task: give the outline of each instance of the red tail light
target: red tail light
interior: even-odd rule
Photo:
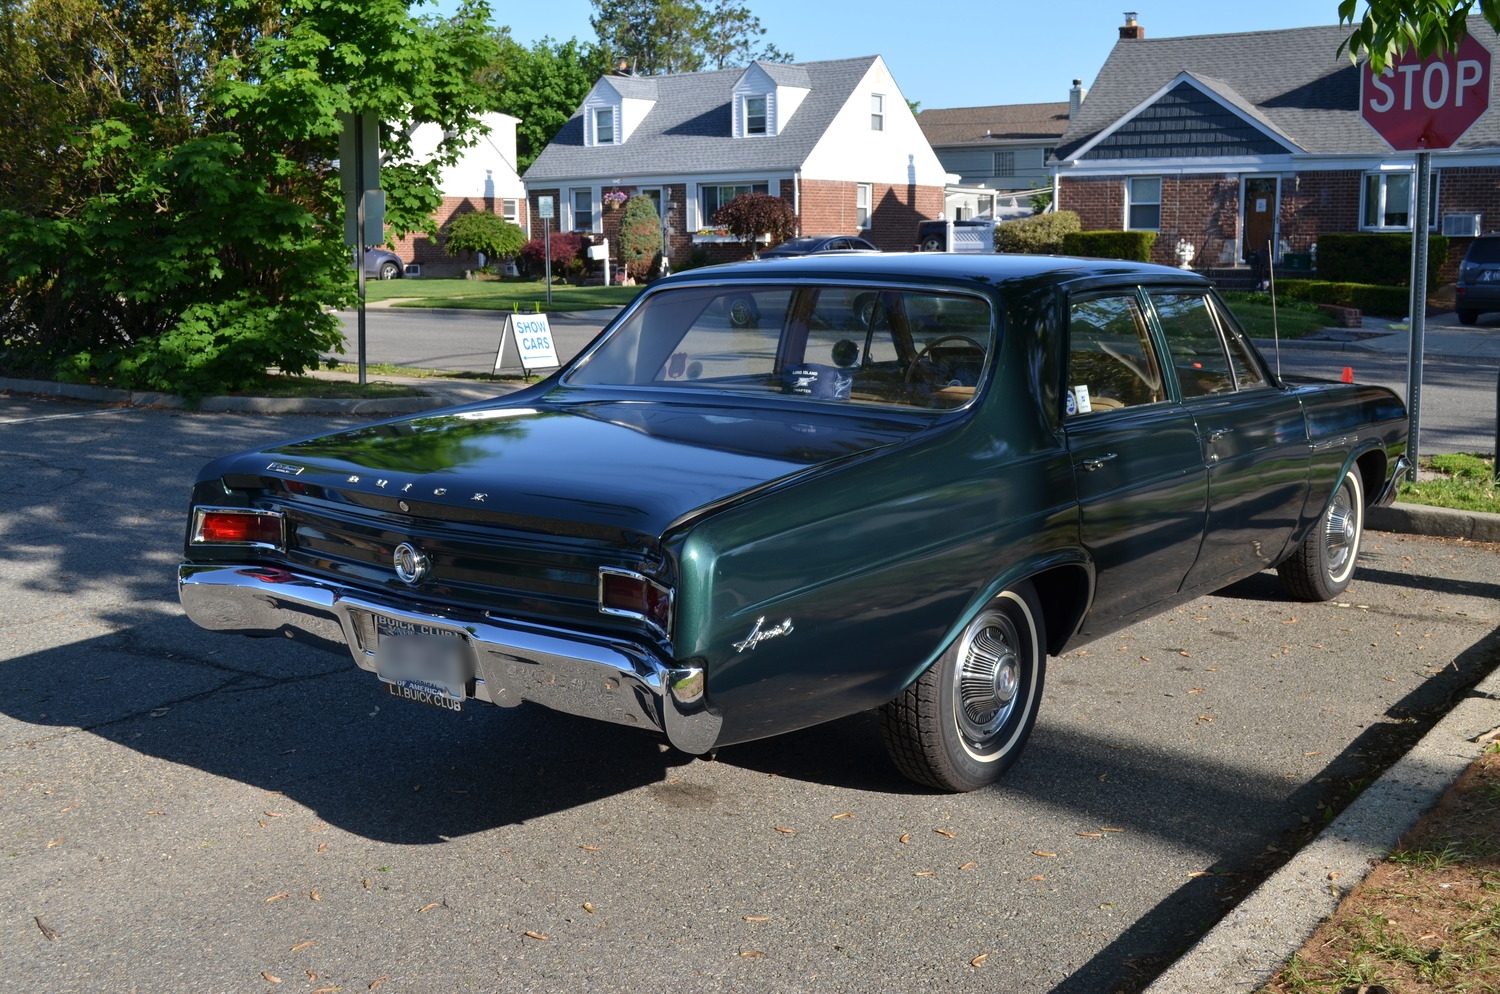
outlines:
[[[599,571],[599,609],[603,613],[640,619],[650,623],[664,634],[669,633],[673,598],[671,589],[643,575],[625,570],[603,567]]]
[[[278,550],[284,549],[284,518],[280,513],[234,508],[201,508],[196,508],[191,543],[195,544],[236,545],[270,548]]]

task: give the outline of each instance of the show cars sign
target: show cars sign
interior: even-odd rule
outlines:
[[[1362,118],[1396,151],[1447,149],[1457,142],[1489,108],[1491,83],[1491,53],[1473,37],[1467,35],[1454,51],[1421,59],[1412,49],[1378,75],[1362,70],[1360,102]]]

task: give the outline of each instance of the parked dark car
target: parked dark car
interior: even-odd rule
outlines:
[[[865,251],[870,252],[879,252],[878,248],[871,243],[859,237],[843,235],[816,235],[794,237],[758,254],[761,259],[779,258],[831,252]]]
[[[1460,324],[1473,325],[1481,314],[1500,310],[1500,234],[1488,234],[1475,238],[1469,245],[1460,266],[1455,289],[1455,308]]]
[[[659,280],[558,374],[504,398],[271,446],[209,463],[192,490],[179,592],[189,618],[208,629],[294,637],[348,652],[393,695],[458,711],[474,700],[509,707],[521,701],[661,732],[678,749],[697,754],[878,708],[894,765],[917,781],[953,791],[982,787],[1015,763],[1039,713],[1047,658],[1274,565],[1290,598],[1323,601],[1343,592],[1355,569],[1367,505],[1387,501],[1406,460],[1407,411],[1391,391],[1371,386],[1278,379],[1203,277],[1147,264],[1027,256],[849,255],[741,263]]]
[[[952,224],[955,230],[953,252],[978,253],[992,253],[995,221],[985,218],[950,221],[941,219],[919,222],[914,251],[929,252],[948,252],[948,224]]]
[[[399,256],[392,252],[381,248],[369,248],[365,250],[364,263],[367,278],[373,278],[387,280],[403,277],[404,265]]]

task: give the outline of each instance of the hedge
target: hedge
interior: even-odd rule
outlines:
[[[1062,246],[1064,254],[1087,257],[1128,260],[1143,262],[1150,261],[1150,255],[1157,233],[1150,231],[1107,231],[1074,231],[1063,237]]]
[[[1358,308],[1363,313],[1381,317],[1399,318],[1408,316],[1410,308],[1410,291],[1409,287],[1319,280],[1277,280],[1276,291],[1288,299]]]
[[[1034,215],[1003,223],[995,229],[995,244],[997,251],[1004,253],[1035,254],[1056,254],[1062,252],[1065,237],[1069,234],[1080,232],[1081,225],[1077,214],[1068,210]]]
[[[1412,240],[1408,233],[1382,233],[1338,234],[1326,233],[1319,236],[1317,244],[1317,274],[1320,280],[1337,283],[1347,282],[1391,286],[1409,286]],[[1439,280],[1439,272],[1448,258],[1450,242],[1446,236],[1433,234],[1428,239],[1428,286],[1436,286]]]

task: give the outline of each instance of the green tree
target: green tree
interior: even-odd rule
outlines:
[[[490,260],[517,256],[527,241],[524,231],[518,226],[490,212],[481,210],[460,214],[450,220],[446,227],[445,250],[449,255],[457,255],[462,252],[482,253]]]
[[[601,46],[572,39],[560,43],[546,37],[527,48],[514,41],[506,27],[495,34],[498,56],[480,77],[490,91],[496,109],[520,119],[517,128],[517,171],[524,173],[568,120],[600,77],[609,71],[611,64],[608,52]]]
[[[795,56],[789,52],[783,52],[773,44],[761,41],[768,32],[746,5],[729,0],[713,0],[710,6],[704,8],[703,16],[705,60],[709,66],[719,69],[747,65],[754,60],[787,63],[795,61]]]
[[[762,235],[768,235],[773,245],[795,234],[797,218],[790,203],[778,197],[754,192],[741,194],[714,212],[710,220],[715,225],[725,227],[744,242],[748,251],[753,255],[755,250],[755,239]]]
[[[646,74],[680,73],[745,64],[757,59],[778,62],[792,62],[793,56],[762,40],[768,32],[746,5],[729,0],[712,0],[706,5],[698,0],[590,0],[596,12],[590,20],[601,46],[635,72]]]
[[[353,294],[351,256],[342,243],[342,204],[335,170],[340,112],[372,112],[382,119],[388,216],[398,234],[431,224],[436,172],[471,140],[487,99],[474,74],[495,57],[484,4],[471,1],[449,20],[415,20],[403,0],[246,0],[225,4],[210,0],[0,0],[0,92],[24,97],[13,114],[0,115],[0,174],[9,179],[38,173],[24,157],[46,147],[52,176],[28,193],[0,193],[0,364],[12,369],[197,395],[251,385],[272,365],[297,373],[342,344],[341,325],[329,309],[349,304]],[[453,134],[435,163],[413,162],[408,136],[413,124],[434,121]]]
[[[1353,60],[1368,53],[1370,67],[1377,73],[1413,47],[1421,57],[1455,49],[1467,34],[1467,20],[1477,11],[1493,27],[1500,31],[1500,0],[1340,0],[1338,7],[1340,23],[1356,26],[1341,48]],[[1363,15],[1357,13],[1362,4],[1365,8]]]
[[[644,279],[648,276],[656,258],[662,250],[662,232],[661,221],[651,197],[637,195],[629,199],[622,209],[617,236],[620,254],[628,275],[638,280]]]

